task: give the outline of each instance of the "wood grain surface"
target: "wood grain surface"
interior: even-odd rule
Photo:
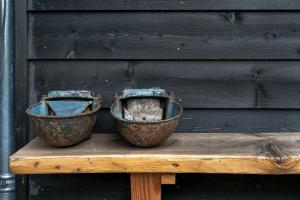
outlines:
[[[176,182],[176,174],[161,174],[161,184],[175,184]]]
[[[82,59],[158,59],[211,59],[215,60],[224,59],[300,59],[299,47],[300,13],[296,12],[174,12],[146,12],[141,12],[53,12],[32,12],[29,17],[30,26],[28,48],[28,59],[71,59],[75,60]]]
[[[122,91],[122,89],[129,87],[137,88],[160,87],[174,92],[176,96],[182,100],[183,108],[222,108],[226,109],[239,108],[291,109],[300,109],[299,97],[300,83],[300,61],[154,61],[148,60],[130,61],[79,60],[64,60],[48,61],[30,61],[29,66],[30,73],[29,77],[30,85],[30,100],[33,104],[43,95],[52,90],[86,89],[102,95],[104,101],[102,108],[109,108],[111,104],[113,95]],[[68,76],[61,78],[61,74],[68,74]]]
[[[236,133],[204,134],[181,133],[175,134],[162,145],[154,148],[139,148],[131,146],[117,135],[111,134],[104,134],[94,135],[92,139],[83,142],[76,146],[65,148],[54,148],[45,144],[38,139],[34,140],[16,153],[10,159],[10,168],[13,173],[18,174],[45,174],[68,173],[180,173],[222,173],[245,174],[296,174],[300,173],[300,133],[284,133],[244,134]]]
[[[40,10],[44,11],[53,10],[164,10],[231,10],[300,10],[300,5],[298,0],[230,0],[223,1],[221,0],[185,0],[181,1],[173,0],[126,0],[87,0],[83,1],[65,0],[28,0],[28,10]]]
[[[132,174],[130,175],[131,187],[131,200],[160,200],[161,198],[161,175],[159,174],[143,174],[135,173],[137,174]]]

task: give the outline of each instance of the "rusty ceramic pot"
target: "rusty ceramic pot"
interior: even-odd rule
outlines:
[[[101,96],[94,96],[88,91],[53,91],[48,93],[48,96],[43,97],[40,102],[29,107],[26,111],[30,118],[30,120],[39,138],[48,144],[58,147],[62,147],[74,145],[83,140],[90,138],[92,135],[92,130],[96,121],[96,114],[99,110],[101,106]]]
[[[183,110],[179,102],[176,101],[174,94],[167,94],[164,89],[154,88],[148,89],[128,89],[124,90],[121,96],[116,95],[113,103],[111,107],[111,115],[115,118],[117,131],[129,142],[134,145],[142,147],[150,147],[159,145],[167,139],[176,129],[181,117]]]

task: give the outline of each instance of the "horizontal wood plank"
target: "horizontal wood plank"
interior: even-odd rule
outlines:
[[[51,147],[36,139],[26,146],[10,157],[10,168],[13,173],[18,174],[93,173],[158,173],[222,173],[245,174],[300,174],[300,132],[296,133],[272,133],[242,134],[238,133],[216,134],[211,133],[195,134],[175,134],[162,145],[154,148],[140,148],[131,146],[117,135],[111,134],[102,134],[94,135],[92,139],[83,142],[76,146],[61,149]]]
[[[113,95],[120,92],[127,87],[134,87],[138,88],[149,87],[161,87],[174,92],[177,97],[181,99],[184,108],[254,108],[277,109],[300,109],[300,61],[54,61],[47,60],[45,61],[31,61],[29,75],[30,88],[29,95],[31,104],[35,102],[50,90],[86,89],[102,95],[104,101],[103,108],[109,108],[111,104]]]
[[[208,132],[212,133],[219,132],[217,133],[244,132],[252,133],[261,132],[282,132],[289,131],[293,132],[300,131],[300,110],[274,110],[252,109],[184,109],[183,116],[175,132]],[[94,128],[95,132],[103,133],[108,132],[115,132],[115,123],[108,109],[100,109],[97,116],[97,121]],[[34,138],[36,135],[33,129],[30,130],[30,139]]]
[[[300,131],[300,114],[299,110],[275,110],[253,109],[185,109],[183,115],[182,119],[177,129],[177,132],[216,132],[220,133],[225,132],[229,133],[232,132],[246,132],[250,133],[263,132],[281,132],[292,131],[290,132]]]
[[[180,123],[176,131],[179,132],[219,132],[217,133],[226,132],[247,132],[251,133],[260,132],[268,132],[272,131],[276,132],[289,131],[300,131],[300,111],[292,110],[267,110],[245,109],[185,109]],[[115,123],[108,109],[101,109],[97,116],[97,121],[94,128],[94,131],[103,133],[108,132],[115,132]],[[33,129],[31,129],[29,138],[33,139],[36,135]]]
[[[181,1],[169,0],[126,0],[128,1],[120,0],[87,0],[83,1],[73,0],[29,0],[29,10],[97,10],[300,10],[300,4],[298,0],[232,0],[228,0],[224,1],[220,0],[185,0]]]
[[[61,12],[46,13],[39,12],[30,14],[29,47],[28,55],[29,59],[300,59],[299,45],[300,37],[300,12],[294,12],[169,12],[71,12],[67,13]]]

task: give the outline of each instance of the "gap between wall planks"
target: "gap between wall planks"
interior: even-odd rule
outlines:
[[[274,0],[229,0],[225,1],[215,0],[181,0],[183,1],[166,0],[162,1],[158,0],[133,0],[129,1],[119,0],[88,0],[84,1],[64,0],[29,0],[28,4],[28,9],[31,11],[45,11],[66,10],[64,11],[73,10],[299,10],[300,6],[298,0],[277,0],[275,3]]]

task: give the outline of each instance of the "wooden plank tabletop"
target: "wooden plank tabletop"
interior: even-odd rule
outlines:
[[[119,135],[111,134],[94,134],[92,138],[72,147],[62,148],[55,148],[45,144],[36,138],[20,150],[10,157],[10,168],[13,173],[18,174],[45,174],[68,173],[168,173],[222,173],[245,174],[296,174],[300,173],[300,133],[265,133],[251,134],[229,133],[177,133],[172,136],[161,146],[152,148],[142,148],[134,147],[124,141]]]

